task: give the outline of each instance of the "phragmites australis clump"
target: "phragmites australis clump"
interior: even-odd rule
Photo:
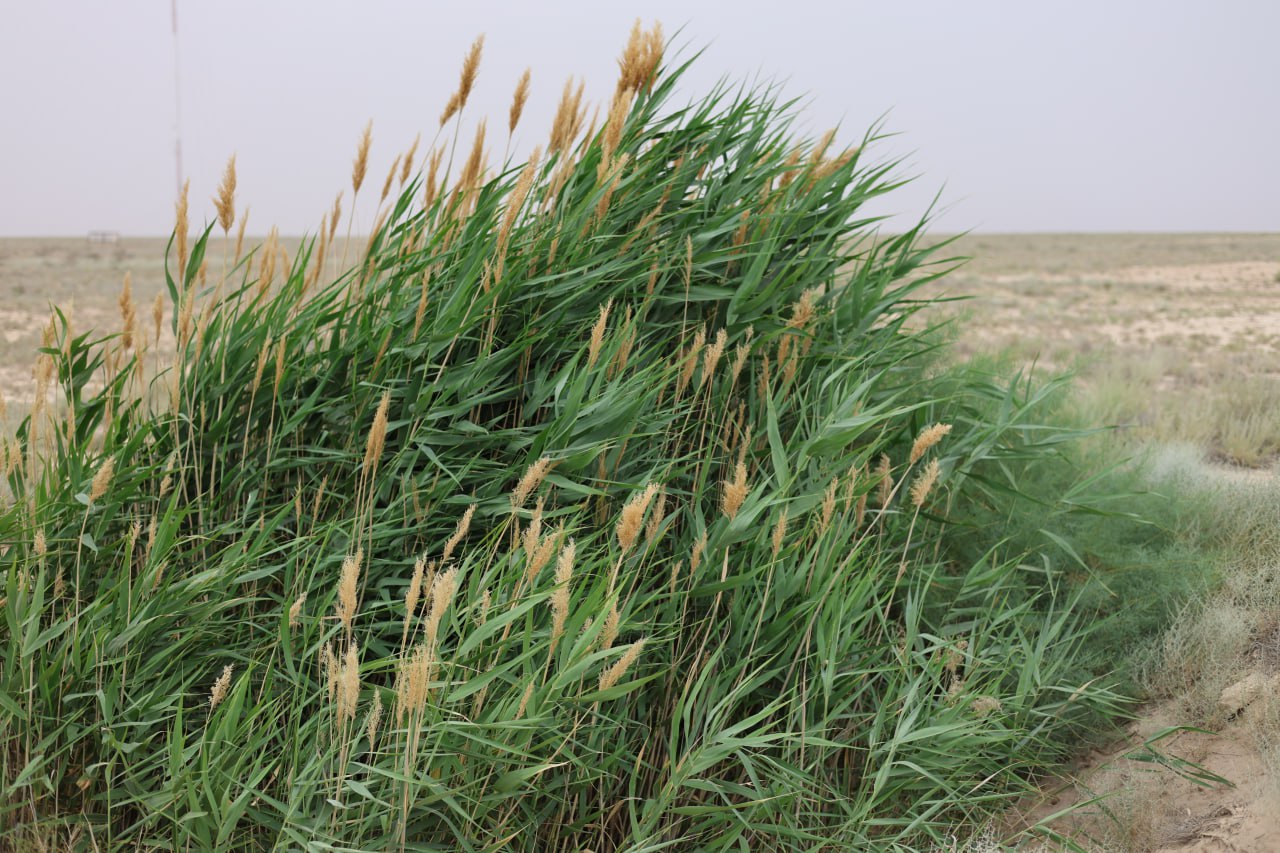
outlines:
[[[922,507],[938,479],[940,471],[940,466],[938,460],[932,459],[925,467],[923,471],[912,484],[910,492],[913,505],[918,509]]]
[[[216,680],[211,690],[209,702],[211,713],[226,697],[229,690],[233,669],[232,665],[228,664],[223,669],[220,675]]]
[[[744,463],[740,461],[736,463],[733,479],[727,479],[722,483],[723,487],[721,505],[724,515],[732,520],[736,517],[749,491],[747,480],[747,471]]]
[[[355,553],[346,557],[343,562],[338,590],[337,615],[346,630],[350,632],[357,605],[357,589],[363,555],[363,549],[359,547]]]
[[[628,553],[633,546],[643,525],[644,515],[650,504],[658,492],[657,484],[649,483],[643,491],[634,495],[624,504],[616,528],[616,535],[623,554]]]
[[[228,234],[235,220],[234,200],[237,182],[236,173],[236,157],[233,153],[229,159],[223,173],[217,196],[213,199],[219,224],[224,232],[224,236]]]
[[[353,190],[353,195],[358,195],[364,181],[367,171],[369,150],[371,145],[371,139],[372,121],[370,120],[365,126],[358,144],[357,153],[353,161],[351,178]]]
[[[476,504],[470,504],[459,521],[454,532],[446,543],[442,554],[441,563],[447,563],[458,545],[467,535],[475,512]]]
[[[89,495],[89,503],[95,502],[107,493],[114,473],[114,461],[113,457],[107,457],[96,472],[91,484]]]
[[[397,674],[396,689],[396,705],[395,709],[397,724],[401,723],[406,713],[415,716],[421,712],[425,706],[429,695],[430,677],[434,663],[433,652],[424,644],[418,644],[407,659],[403,658]]]
[[[513,133],[519,122],[529,95],[531,76],[531,70],[526,67],[517,84],[509,111],[509,133]]]
[[[642,638],[629,646],[622,656],[616,663],[601,674],[599,682],[599,689],[603,691],[611,688],[618,682],[638,659],[648,638]]]
[[[909,458],[909,464],[913,465],[921,459],[927,451],[940,442],[942,438],[949,434],[953,428],[951,424],[936,423],[927,427],[920,432],[913,443]]]

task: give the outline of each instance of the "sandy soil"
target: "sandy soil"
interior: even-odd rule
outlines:
[[[1007,832],[1031,826],[1073,806],[1078,810],[1047,824],[1086,849],[1164,853],[1267,853],[1280,850],[1280,777],[1265,744],[1276,712],[1280,710],[1280,674],[1257,669],[1224,690],[1220,705],[1221,721],[1210,731],[1183,727],[1184,714],[1175,700],[1146,708],[1127,729],[1125,739],[1110,748],[1085,755],[1071,773],[1045,784],[1043,797],[1012,814]],[[1152,761],[1151,741],[1156,751],[1170,759],[1194,763],[1181,766],[1178,772]]]

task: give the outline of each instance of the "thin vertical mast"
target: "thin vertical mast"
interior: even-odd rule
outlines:
[[[171,0],[171,10],[175,108],[174,119],[175,157],[176,176],[175,201],[181,197],[183,181],[181,103],[181,94],[177,5],[177,0]]]

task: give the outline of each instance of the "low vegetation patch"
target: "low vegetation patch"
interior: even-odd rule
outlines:
[[[1037,419],[1054,388],[936,364],[934,334],[913,328],[920,288],[949,267],[919,227],[886,239],[862,206],[895,186],[892,166],[832,142],[792,137],[789,106],[772,91],[722,87],[682,107],[660,32],[634,31],[615,93],[596,126],[577,86],[566,87],[548,144],[525,162],[489,167],[485,125],[468,141],[442,134],[421,159],[414,144],[386,177],[377,227],[345,263],[338,207],[292,257],[274,239],[248,250],[236,238],[234,163],[228,167],[214,221],[191,240],[185,198],[169,254],[169,298],[144,307],[122,294],[120,332],[84,332],[56,313],[37,362],[35,406],[3,448],[7,493],[0,521],[6,628],[0,638],[0,845],[186,849],[527,849],[924,848],[1003,804],[1125,703],[1093,666],[1072,572],[1089,572],[1062,521],[1094,506],[1090,482],[1063,461],[1072,433]],[[464,112],[481,54],[476,43],[440,127]],[[352,193],[371,193],[366,132],[352,173]],[[514,133],[524,101],[519,89],[505,131]]]

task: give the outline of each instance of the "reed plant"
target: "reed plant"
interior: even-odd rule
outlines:
[[[118,333],[77,330],[56,312],[41,356],[50,404],[37,406],[6,445],[7,498],[0,519],[5,629],[0,638],[0,845],[168,849],[913,849],[997,809],[1069,750],[1084,724],[1120,711],[1123,699],[1076,667],[1086,634],[1058,573],[988,528],[989,550],[963,562],[951,543],[953,516],[972,502],[997,515],[1026,499],[1019,477],[1066,437],[1028,420],[1035,394],[993,380],[937,376],[933,337],[914,328],[918,289],[952,265],[918,226],[887,236],[863,206],[898,186],[895,163],[873,159],[877,130],[849,149],[792,135],[793,105],[772,88],[719,87],[687,102],[677,89],[689,62],[669,58],[660,30],[634,30],[598,127],[578,85],[566,84],[550,141],[526,162],[489,162],[491,138],[459,127],[482,57],[478,40],[426,152],[414,145],[389,173],[374,231],[340,249],[341,199],[292,257],[276,240],[209,262],[209,235],[235,222],[234,160],[217,201],[217,219],[191,236],[185,195],[169,253],[167,320],[177,352],[162,360],[137,322]],[[376,140],[367,127],[358,146],[351,191],[359,193]],[[514,133],[533,77],[519,80],[507,127]]]

